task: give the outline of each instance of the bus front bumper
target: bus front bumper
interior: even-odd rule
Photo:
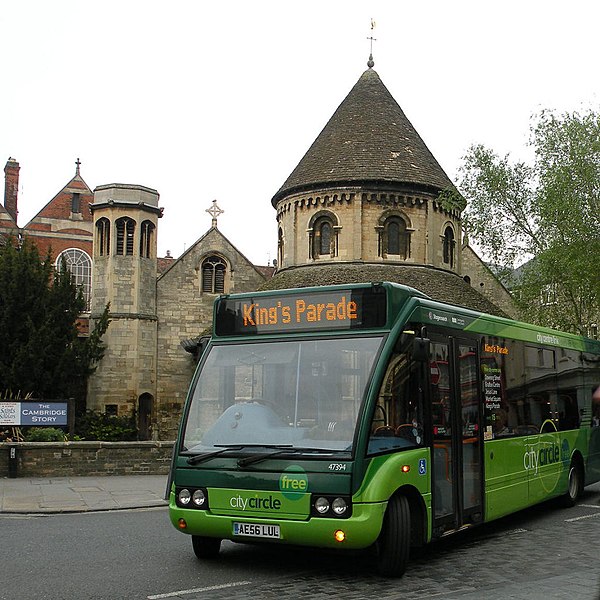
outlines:
[[[387,503],[353,504],[352,509],[352,516],[346,519],[311,517],[301,520],[280,519],[263,517],[259,518],[243,516],[217,515],[205,510],[180,508],[175,504],[174,495],[171,494],[169,509],[170,520],[175,528],[186,534],[230,540],[238,542],[268,542],[328,548],[351,549],[363,549],[373,544],[379,536]],[[236,535],[235,530],[244,530],[251,535]],[[240,525],[259,525],[265,527],[240,527]],[[269,536],[277,535],[279,537],[266,537],[267,531]]]

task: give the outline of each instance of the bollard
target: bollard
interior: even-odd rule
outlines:
[[[10,445],[9,448],[8,473],[8,478],[17,478],[18,466],[17,451],[17,447],[13,445]]]

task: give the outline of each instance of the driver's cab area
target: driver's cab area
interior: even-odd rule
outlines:
[[[401,334],[388,363],[372,416],[368,449],[368,454],[375,454],[424,446],[423,412],[424,394],[422,382],[423,361],[421,359],[423,339],[418,337],[414,331],[410,329]]]

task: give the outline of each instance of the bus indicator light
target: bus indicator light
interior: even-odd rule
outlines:
[[[410,465],[403,465],[401,469],[403,473],[408,473],[410,470]]]
[[[335,540],[338,542],[342,542],[345,541],[346,537],[346,535],[344,531],[340,530],[336,530],[334,533]]]
[[[182,530],[187,528],[187,523],[184,518],[180,518],[178,521],[178,525],[179,529],[183,529]]]

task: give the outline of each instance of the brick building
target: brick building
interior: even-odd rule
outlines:
[[[370,64],[272,200],[277,220],[278,268],[254,266],[216,227],[220,209],[214,203],[211,227],[178,258],[157,258],[156,236],[162,214],[157,191],[142,186],[115,184],[97,186],[93,194],[81,178],[78,163],[75,176],[22,231],[16,227],[17,202],[12,193],[15,170],[18,182],[18,164],[11,158],[7,164],[5,203],[0,209],[0,233],[12,231],[33,237],[42,249],[51,244],[55,252],[79,251],[89,257],[93,283],[90,306],[92,323],[110,301],[112,320],[104,340],[108,351],[88,385],[88,407],[116,414],[137,413],[141,438],[173,439],[195,363],[194,342],[211,323],[213,302],[217,294],[321,284],[390,280],[416,287],[434,298],[493,313],[515,315],[511,297],[461,236],[461,209],[447,209],[438,196],[454,186]]]

